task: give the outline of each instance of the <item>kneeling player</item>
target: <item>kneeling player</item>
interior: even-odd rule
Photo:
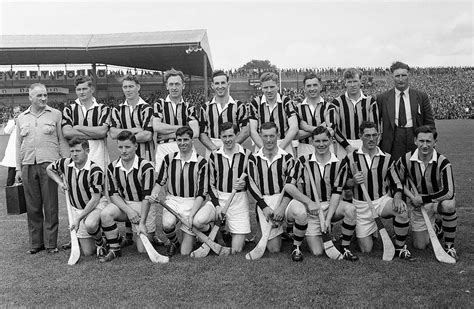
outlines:
[[[377,227],[373,217],[371,209],[364,197],[361,184],[365,184],[376,212],[381,218],[393,218],[393,224],[395,235],[395,256],[410,261],[414,260],[405,243],[409,228],[409,218],[405,203],[401,200],[402,194],[402,186],[399,178],[394,168],[390,154],[385,153],[377,147],[379,136],[375,123],[363,121],[359,128],[359,135],[362,141],[362,147],[348,154],[344,161],[341,173],[347,173],[346,179],[353,178],[357,186],[353,187],[354,197],[353,203],[356,209],[357,216],[356,235],[358,239],[359,246],[362,252],[371,252],[373,245],[372,234],[377,231]],[[389,194],[389,187],[395,192],[393,199]]]
[[[159,171],[155,186],[152,191],[152,199],[159,199],[159,194],[162,187],[166,185],[168,193],[165,199],[166,204],[177,212],[182,217],[199,230],[209,234],[212,228],[211,224],[215,218],[215,208],[210,204],[203,205],[208,189],[208,164],[206,159],[196,153],[193,146],[193,130],[188,126],[179,128],[176,132],[176,142],[180,151],[165,155],[164,159]],[[169,256],[173,256],[180,245],[177,237],[176,230],[177,218],[167,210],[163,208],[162,224],[164,233],[170,241],[167,254]],[[195,234],[183,225],[180,229],[184,232],[181,247],[181,255],[189,255],[192,251],[195,238]]]
[[[212,203],[216,208],[217,215],[221,220],[224,216],[229,231],[232,235],[232,252],[241,252],[243,248],[246,234],[251,233],[250,225],[249,204],[246,190],[246,179],[240,179],[243,173],[247,172],[248,159],[250,155],[250,151],[246,150],[240,145],[236,143],[236,138],[238,131],[238,127],[230,122],[225,122],[220,127],[220,136],[223,146],[210,154],[209,165],[210,184],[209,193]],[[232,190],[237,190],[225,214],[222,213],[222,209],[231,195]]]
[[[70,148],[71,157],[60,159],[50,164],[47,168],[47,174],[52,179],[64,190],[68,190],[70,201],[72,208],[73,221],[70,228],[75,230],[85,257],[96,253],[98,257],[105,255],[106,251],[100,230],[100,217],[101,211],[104,207],[104,203],[100,203],[104,177],[103,172],[99,166],[88,158],[89,150],[89,144],[87,140],[75,137],[68,141]],[[64,175],[65,181],[59,176]]]
[[[295,199],[291,201],[287,208],[287,220],[294,218],[300,218],[300,220],[307,220],[308,226],[306,234],[300,235],[294,234],[295,241],[298,238],[300,245],[304,235],[305,235],[309,248],[314,255],[322,255],[324,251],[322,239],[322,234],[320,220],[317,214],[308,215],[309,209],[318,209],[312,189],[310,177],[314,179],[316,186],[318,196],[325,218],[325,225],[330,233],[331,223],[344,219],[342,225],[342,245],[344,259],[354,261],[359,259],[349,249],[350,242],[356,225],[356,214],[354,206],[351,204],[340,200],[342,190],[340,177],[339,173],[341,162],[334,154],[330,152],[331,138],[331,132],[325,127],[319,126],[313,132],[310,141],[313,147],[313,153],[309,155],[301,156],[295,166],[285,188]],[[301,256],[301,252],[298,247],[297,252],[293,251],[292,256],[294,260]]]
[[[108,262],[116,258],[121,256],[119,237],[119,231],[116,222],[124,222],[128,219],[133,225],[132,227],[134,234],[142,233],[151,239],[152,235],[155,230],[155,218],[149,210],[150,207],[148,199],[144,198],[150,195],[154,180],[154,168],[152,163],[137,156],[136,151],[138,146],[137,141],[133,133],[125,129],[117,135],[117,141],[120,158],[112,162],[108,167],[108,182],[110,199],[111,203],[107,205],[101,214],[102,227],[110,248],[106,256],[100,259],[100,262]],[[141,253],[146,251],[139,237],[135,235],[136,249]]]
[[[420,207],[425,207],[432,223],[436,213],[442,216],[442,230],[438,227],[440,234],[444,233],[445,251],[454,258],[458,259],[454,245],[457,223],[457,219],[454,194],[454,181],[451,164],[446,157],[435,150],[437,139],[437,133],[435,128],[428,126],[420,126],[415,132],[415,142],[417,149],[404,155],[397,161],[396,168],[401,180],[406,183],[407,178],[411,179],[416,187],[416,192],[405,191],[411,202],[414,207],[411,218],[412,234],[414,247],[418,249],[425,249],[430,242],[425,222],[422,215]]]

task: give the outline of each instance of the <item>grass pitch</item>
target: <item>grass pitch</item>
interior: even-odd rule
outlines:
[[[454,265],[437,263],[431,249],[423,251],[412,250],[418,261],[411,263],[395,260],[388,262],[381,261],[382,249],[379,243],[372,254],[360,254],[360,262],[332,261],[325,257],[312,257],[308,251],[304,252],[305,258],[302,263],[292,263],[289,256],[289,244],[285,243],[281,254],[267,254],[261,260],[250,262],[243,257],[253,246],[248,246],[242,254],[226,257],[210,256],[198,260],[175,255],[167,265],[152,264],[146,254],[138,254],[134,248],[124,248],[122,257],[111,263],[99,264],[94,257],[83,258],[74,266],[67,266],[69,251],[62,251],[58,254],[51,255],[44,252],[31,256],[24,254],[28,248],[28,236],[26,214],[15,216],[6,215],[4,189],[0,187],[0,307],[16,306],[103,307],[107,306],[130,307],[134,306],[159,307],[334,307],[457,307],[474,308],[474,244],[472,195],[474,171],[471,158],[474,148],[474,121],[470,120],[437,121],[440,136],[437,149],[450,159],[454,167],[459,224],[456,245],[461,260]],[[59,245],[68,241],[66,205],[60,205],[60,222]],[[8,136],[0,136],[0,153],[3,155]],[[7,169],[2,167],[0,171],[0,183],[4,184]],[[391,222],[385,221],[391,233]],[[163,254],[164,248],[157,248]]]

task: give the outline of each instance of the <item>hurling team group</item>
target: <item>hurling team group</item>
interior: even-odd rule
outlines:
[[[279,94],[279,81],[276,73],[266,72],[260,76],[262,94],[249,102],[234,100],[230,94],[229,77],[222,71],[213,72],[211,84],[215,96],[201,106],[183,100],[184,74],[172,68],[164,74],[168,96],[152,104],[147,103],[139,96],[140,82],[133,74],[123,78],[122,85],[125,101],[118,106],[110,107],[96,103],[92,78],[80,75],[75,81],[77,100],[65,107],[57,120],[51,120],[57,111],[47,105],[46,86],[33,83],[29,95],[31,106],[18,117],[17,158],[17,179],[23,179],[26,192],[40,156],[36,147],[56,143],[57,152],[41,162],[50,180],[66,191],[73,211],[70,228],[75,229],[84,255],[97,255],[100,262],[110,262],[122,255],[121,248],[135,244],[139,252],[146,252],[138,233],[145,234],[154,245],[164,245],[168,257],[178,253],[199,257],[201,234],[209,236],[214,226],[219,226],[223,242],[235,253],[241,252],[252,232],[264,235],[264,226],[269,225],[267,252],[280,252],[283,240],[292,241],[290,256],[293,261],[302,261],[304,255],[324,255],[326,235],[338,240],[337,249],[345,260],[358,261],[351,242],[356,240],[361,253],[371,252],[380,227],[374,218],[392,218],[394,257],[410,261],[416,259],[407,248],[406,240],[410,231],[414,249],[425,249],[431,242],[421,210],[423,206],[447,254],[458,260],[454,244],[457,224],[452,167],[447,158],[436,150],[437,134],[427,93],[409,87],[410,67],[402,62],[395,62],[390,66],[395,87],[375,97],[365,95],[361,89],[362,72],[352,67],[343,72],[345,92],[331,102],[322,99],[323,82],[317,74],[307,74],[303,81],[305,97],[301,103]],[[38,218],[45,222],[34,226],[35,214],[27,204],[31,246],[30,255],[56,245],[35,235],[48,228],[48,216]],[[119,158],[109,158],[107,140],[108,134],[116,142]],[[251,231],[251,214],[254,206],[261,231]],[[46,125],[35,131],[32,124],[47,116]],[[203,144],[205,153],[198,155],[194,143],[195,138]],[[41,145],[31,145],[30,137],[43,141]],[[125,233],[119,234],[119,222],[125,222]],[[341,235],[336,238],[332,231],[338,224]],[[48,139],[48,134],[56,130],[57,140]],[[308,254],[301,250],[304,239],[309,249]],[[167,236],[163,242],[159,234]]]

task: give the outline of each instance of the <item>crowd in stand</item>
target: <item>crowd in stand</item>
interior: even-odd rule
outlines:
[[[413,68],[410,72],[412,76],[411,83],[414,88],[423,90],[428,93],[436,119],[460,119],[473,117],[471,88],[474,80],[474,68]],[[282,71],[282,78],[297,74],[301,75],[301,81],[305,73],[315,71],[322,76],[334,75],[339,76],[344,70],[329,68],[327,69],[291,69]],[[368,78],[363,90],[366,95],[375,95],[381,93],[389,88],[390,82],[385,82],[382,78],[372,80]],[[331,100],[340,94],[344,88],[342,78],[326,81],[325,90],[322,96],[327,100]],[[186,101],[198,104],[204,103],[204,88],[185,90],[182,95]],[[285,88],[280,91],[300,103],[304,97],[303,89]],[[258,77],[260,73],[255,71],[228,70],[231,80],[239,76],[249,78]],[[153,104],[157,99],[166,97],[166,90],[157,90],[151,93],[142,93],[143,98],[148,102]],[[11,116],[13,107],[0,104],[0,123],[6,123]],[[365,76],[389,76],[385,69],[379,68],[364,68]],[[124,98],[110,96],[105,98],[97,98],[99,102],[111,106],[117,105],[123,102]],[[49,105],[60,110],[64,108],[65,102],[50,101]],[[129,70],[129,72],[145,75],[156,76],[154,73],[145,71],[135,71]],[[126,72],[120,70],[109,72],[109,75],[117,76]],[[259,90],[255,89],[253,96],[259,94]],[[209,88],[208,97],[212,97],[212,92]]]

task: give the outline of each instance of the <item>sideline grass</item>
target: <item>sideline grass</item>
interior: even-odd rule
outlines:
[[[0,187],[0,306],[35,306],[102,307],[109,306],[130,307],[134,306],[161,307],[300,307],[342,306],[373,307],[447,307],[474,308],[474,278],[474,246],[472,242],[474,235],[474,210],[472,206],[473,172],[471,154],[474,149],[474,120],[454,121],[437,121],[440,133],[438,149],[450,159],[454,166],[459,222],[458,236],[456,242],[461,261],[454,265],[448,265],[437,263],[431,250],[422,251],[414,250],[417,261],[412,264],[397,260],[388,263],[381,260],[382,252],[379,243],[374,253],[360,255],[360,262],[353,263],[312,256],[306,251],[303,263],[292,263],[289,257],[289,244],[285,245],[281,254],[266,255],[260,260],[251,262],[245,260],[244,254],[226,257],[211,256],[198,260],[180,256],[173,257],[167,265],[153,265],[145,254],[138,254],[134,248],[124,249],[122,258],[105,265],[99,264],[95,258],[82,258],[77,266],[67,266],[69,251],[62,251],[54,256],[43,252],[35,256],[29,256],[24,253],[28,248],[28,238],[26,215],[6,216],[4,189]],[[60,206],[60,222],[59,245],[68,240],[66,207]],[[0,136],[0,153],[3,154],[7,139]],[[4,183],[6,168],[0,168],[0,183]]]

